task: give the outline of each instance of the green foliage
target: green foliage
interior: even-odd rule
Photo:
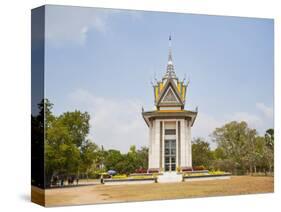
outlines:
[[[212,160],[212,164],[210,168],[211,171],[217,170],[221,170],[229,172],[234,173],[234,170],[238,169],[237,168],[237,164],[233,161],[230,159],[217,159],[213,161]],[[239,172],[235,172],[235,174],[236,174]]]
[[[129,151],[127,154],[123,154],[119,151],[115,150],[108,150],[106,153],[104,163],[106,170],[110,170],[111,169],[116,171],[117,173],[122,174],[129,174],[135,172],[135,170],[139,168],[143,168],[147,169],[148,165],[148,148],[144,147],[143,147],[139,150],[138,151],[134,145],[132,146],[131,146]]]
[[[274,133],[272,129],[268,129],[264,137],[258,136],[256,130],[249,128],[246,122],[237,122],[233,121],[224,125],[220,128],[216,128],[213,134],[213,139],[217,144],[217,148],[214,152],[214,159],[215,159],[212,163],[212,169],[219,169],[231,172],[237,174],[241,174],[257,172],[257,169],[266,171],[272,171],[273,165],[273,159]]]
[[[274,129],[268,129],[265,134],[265,138],[266,144],[268,147],[269,148],[273,151],[274,151]]]
[[[52,111],[53,104],[51,104],[49,100],[45,100],[45,122],[46,126],[45,147],[45,162],[46,184],[49,185],[53,175],[59,175],[63,176],[72,175],[78,175],[80,171],[87,173],[90,169],[97,158],[97,153],[98,147],[93,143],[86,139],[89,132],[89,123],[90,117],[87,112],[83,113],[79,111],[69,112],[64,113],[58,116],[53,116]],[[43,107],[41,103],[38,107]]]
[[[213,158],[216,160],[222,159],[226,159],[227,158],[225,153],[223,149],[224,148],[218,147],[213,151]]]
[[[96,168],[98,164],[100,155],[99,151],[99,147],[94,143],[89,140],[86,140],[81,147],[81,162],[79,171],[80,171],[86,174],[88,178],[89,173],[90,174],[94,174],[92,173],[96,171]]]
[[[87,112],[83,113],[82,113],[79,111],[75,110],[74,112],[67,112],[62,114],[59,118],[64,126],[65,127],[66,127],[72,139],[72,143],[76,145],[77,147],[81,147],[82,146],[85,139],[89,132],[89,124],[90,116]]]
[[[121,163],[123,159],[123,157],[120,151],[116,150],[108,150],[105,157],[104,164],[106,168],[106,170],[114,170],[118,172],[119,170],[118,171],[119,167],[118,169],[118,163]]]
[[[196,138],[196,139],[192,141],[192,160],[193,166],[200,166],[202,165],[206,167],[209,167],[211,162],[212,161],[214,156],[210,148],[209,143],[205,141],[201,138]]]

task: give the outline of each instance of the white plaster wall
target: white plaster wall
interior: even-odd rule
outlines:
[[[176,162],[177,166],[179,165],[178,156],[179,152],[178,147],[178,130],[177,126],[178,122],[176,121],[180,121],[181,135],[180,134],[181,142],[181,149],[180,147],[181,155],[181,162],[180,166],[182,167],[187,166],[192,166],[192,160],[191,137],[191,129],[190,122],[182,119],[174,120],[168,120],[162,119],[164,120],[156,120],[152,121],[152,125],[150,126],[149,143],[149,168],[160,168],[160,133],[161,133],[163,133],[162,136],[162,168],[164,168],[164,139],[176,139],[177,149],[177,153]],[[176,135],[164,135],[164,128],[165,129],[176,129]],[[162,121],[163,125],[163,131],[161,132],[160,131],[160,121]]]
[[[176,129],[176,122],[174,121],[165,121],[165,129]]]
[[[175,137],[176,141],[176,168],[179,167],[179,162],[178,158],[179,156],[178,157],[179,151],[179,143],[178,139],[179,141],[178,137],[179,139],[178,132],[179,134],[178,129],[178,120],[176,120],[175,125],[176,133]]]
[[[165,134],[166,124],[164,120],[161,120],[163,124],[162,137],[162,142],[161,140],[162,144],[162,167],[159,168],[162,168],[161,171],[164,171],[165,161],[165,156],[164,158],[165,152],[165,141],[164,143],[165,138]]]
[[[160,107],[160,110],[181,110],[181,107]]]
[[[154,121],[151,121],[149,128],[149,160],[148,167],[151,168],[152,166],[152,150],[153,146],[152,148],[153,136],[153,129]]]
[[[187,125],[187,140],[186,138],[187,144],[187,166],[192,166],[192,150],[191,135],[191,123],[190,121],[186,121]]]
[[[151,159],[149,168],[159,168],[160,162],[160,121],[155,119],[152,132],[152,146],[151,151],[152,149],[151,155]]]
[[[181,126],[180,125],[181,131],[181,167],[187,166],[187,138],[186,140],[187,129],[185,120],[180,120]]]

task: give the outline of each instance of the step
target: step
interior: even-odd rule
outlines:
[[[164,172],[163,175],[158,176],[158,182],[161,183],[167,183],[178,182],[182,182],[182,174],[178,174],[175,172]]]

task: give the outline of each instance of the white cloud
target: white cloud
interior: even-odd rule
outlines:
[[[83,45],[87,38],[89,30],[92,29],[96,30],[97,32],[104,33],[107,31],[107,23],[108,13],[101,10],[94,10],[90,8],[68,7],[56,6],[47,6],[46,19],[46,39],[56,45],[60,45],[65,42],[72,42],[76,44]]]
[[[259,131],[263,131],[263,123],[264,123],[260,117],[246,112],[236,112],[232,114],[228,115],[223,115],[220,117],[216,117],[199,111],[198,114],[197,118],[194,124],[192,131],[192,137],[201,137],[205,139],[210,143],[212,148],[216,146],[215,145],[211,140],[211,135],[215,129],[223,126],[223,125],[232,121],[246,121],[249,127],[254,128],[255,128]]]
[[[201,112],[199,111],[193,127],[192,132],[193,137],[201,137],[206,138],[212,133],[215,128],[222,126],[224,122],[221,120],[216,119],[216,118],[209,115],[203,112]]]
[[[91,116],[90,124],[91,124],[90,138],[92,138],[94,142],[100,145],[104,145],[104,147],[108,149],[111,148],[118,149],[126,153],[131,145],[135,145],[138,147],[144,146],[148,146],[148,128],[145,123],[142,117],[141,112],[141,107],[142,103],[138,100],[118,99],[107,98],[96,96],[92,94],[85,90],[78,90],[69,95],[69,97],[72,105],[81,110],[85,110],[89,112]]]
[[[211,115],[199,111],[197,118],[193,127],[192,132],[193,137],[202,137],[209,141],[212,148],[214,145],[211,141],[210,136],[215,129],[216,128],[221,127],[225,124],[232,121],[243,121],[247,122],[248,126],[257,130],[259,134],[263,134],[267,129],[273,127],[273,108],[267,106],[263,103],[256,103],[256,109],[251,112],[236,112],[232,114],[225,115],[225,114],[220,117],[215,117]],[[257,115],[260,110],[263,115]]]
[[[211,148],[215,148],[215,144],[211,141],[211,137],[210,136],[215,129],[222,126],[225,122],[222,120],[217,119],[214,117],[203,112],[200,112],[200,110],[195,121],[194,125],[192,129],[192,138],[200,137],[203,138],[210,143]]]
[[[259,102],[257,103],[256,104],[257,109],[261,111],[266,117],[270,119],[273,118],[273,108],[271,107],[266,106],[264,103]]]
[[[84,7],[58,6],[48,5],[46,12],[46,39],[56,46],[60,46],[66,42],[71,42],[80,45],[84,45],[87,39],[88,34],[91,29],[95,30],[96,32],[104,34],[108,32],[110,28],[109,25],[109,18],[114,15],[121,13],[125,13],[134,21],[140,21],[142,17],[142,11],[127,11],[108,9],[100,9]]]
[[[262,126],[263,122],[262,118],[254,114],[253,114],[246,112],[237,112],[227,118],[229,119],[227,120],[234,121],[243,121],[247,122],[247,123],[250,127],[260,129]]]

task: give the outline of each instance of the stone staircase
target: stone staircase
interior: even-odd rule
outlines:
[[[182,182],[182,174],[178,174],[175,172],[164,172],[163,175],[159,175],[158,178],[158,182],[161,183],[169,183],[178,182]]]

